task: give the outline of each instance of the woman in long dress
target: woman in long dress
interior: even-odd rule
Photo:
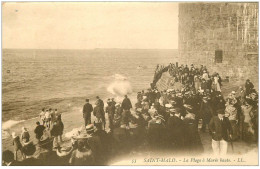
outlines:
[[[194,86],[196,90],[196,93],[198,93],[198,89],[199,90],[201,85],[201,81],[198,75],[195,75],[194,78]]]
[[[212,88],[214,91],[218,91],[221,92],[220,84],[219,81],[219,77],[218,76],[214,76],[214,80],[212,84]]]

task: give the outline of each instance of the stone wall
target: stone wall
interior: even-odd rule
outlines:
[[[222,77],[229,76],[231,80],[243,80],[248,77],[249,78],[258,79],[258,3],[179,3],[179,58],[183,63],[200,65],[202,64],[207,66],[210,72],[219,72]],[[215,63],[215,50],[222,50],[223,58],[222,63]]]

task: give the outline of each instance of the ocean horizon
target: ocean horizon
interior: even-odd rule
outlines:
[[[95,99],[95,96],[100,96],[105,102],[108,97],[117,97],[108,90],[109,85],[115,82],[115,75],[124,76],[130,84],[133,90],[130,96],[134,105],[135,103],[136,92],[149,88],[152,81],[155,69],[157,64],[162,64],[167,65],[171,62],[174,63],[174,58],[178,56],[178,49],[85,49],[81,50],[66,49],[2,49],[2,121],[5,122],[11,121],[15,122],[34,118],[38,116],[42,108],[56,108],[62,112],[78,111],[84,104],[85,98],[90,98],[92,103]]]

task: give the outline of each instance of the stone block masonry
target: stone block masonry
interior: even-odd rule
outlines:
[[[184,63],[190,64],[192,63],[196,65],[206,65],[210,72],[219,72],[222,77],[229,77],[231,81],[234,80],[244,80],[247,78],[253,79],[253,81],[258,81],[258,3],[221,3],[217,3],[204,2],[200,3],[179,3],[179,54],[178,59]]]

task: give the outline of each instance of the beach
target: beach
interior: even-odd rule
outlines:
[[[33,141],[36,141],[33,131],[36,126],[35,122],[40,120],[38,116],[43,107],[57,109],[62,113],[62,119],[65,127],[63,136],[65,141],[64,143],[69,145],[69,138],[65,137],[66,133],[70,133],[73,129],[83,127],[84,121],[82,114],[82,108],[85,103],[85,99],[89,98],[91,104],[94,104],[97,95],[106,102],[106,98],[117,97],[115,93],[108,88],[118,83],[118,78],[124,78],[131,85],[132,93],[128,95],[134,105],[136,102],[136,94],[137,92],[148,88],[153,79],[154,70],[157,64],[166,64],[177,61],[177,51],[167,50],[163,51],[153,50],[136,50],[138,51],[128,50],[123,51],[111,50],[109,53],[107,50],[85,51],[66,51],[55,53],[55,51],[5,51],[3,59],[3,91],[2,132],[2,150],[12,150],[12,139],[9,134],[12,132],[21,133],[21,128],[24,127],[28,128]],[[222,92],[225,97],[232,91],[238,89],[244,82],[239,81],[235,82],[224,82]],[[250,151],[258,149],[256,145],[247,146],[244,142],[235,142],[236,154],[244,154]],[[208,133],[200,133],[206,155],[212,153],[211,144],[211,139]],[[142,152],[140,156],[147,155],[146,152]],[[118,162],[118,159],[112,163]]]
[[[3,49],[2,94],[2,129],[3,135],[2,139],[5,140],[8,136],[7,131],[13,131],[13,127],[17,129],[33,120],[33,125],[26,126],[32,131],[34,128],[34,124],[42,108],[49,108],[56,109],[63,114],[77,114],[75,118],[82,118],[82,109],[86,98],[90,98],[90,103],[95,103],[95,96],[100,96],[106,103],[105,99],[118,96],[109,89],[109,87],[115,88],[118,77],[124,77],[132,89],[132,94],[128,95],[132,100],[136,98],[136,92],[149,88],[153,78],[155,68],[157,64],[167,64],[177,57],[179,51],[175,50],[117,49],[104,49],[82,50],[61,50]]]
[[[62,118],[64,125],[64,132],[63,137],[64,141],[63,146],[70,146],[70,139],[65,137],[66,133],[70,133],[74,129],[83,127],[84,123],[84,120],[82,116],[82,107],[84,104],[84,98],[77,98],[71,105],[71,107],[79,107],[77,108],[71,109],[71,111],[62,114]],[[229,145],[228,154],[240,155],[250,153],[257,154],[258,150],[258,146],[255,144],[249,145],[242,141],[233,142],[234,146],[234,153]],[[23,126],[28,128],[30,134],[33,141],[36,142],[35,135],[33,131],[36,125],[35,122],[40,118],[35,118],[21,122],[16,125],[11,127],[8,131],[14,131],[20,134],[21,130],[22,125]],[[158,154],[152,154],[148,151],[144,151],[140,152],[136,152],[130,153],[127,157],[117,158],[112,160],[111,163],[113,165],[117,165],[121,163],[125,160],[130,159],[134,157],[144,159],[142,158],[147,157],[158,156]],[[211,136],[207,133],[199,132],[202,142],[204,149],[203,156],[207,156],[212,154],[211,141]],[[238,84],[234,83],[223,83],[223,93],[225,97],[233,90],[237,89]],[[7,137],[7,138],[2,140],[2,149],[3,151],[7,149],[12,150],[12,146],[11,137]],[[172,157],[170,156],[177,157],[173,154],[165,154],[165,152],[160,156]],[[129,160],[124,162],[125,165],[129,163],[130,165]],[[108,120],[106,124],[106,128],[108,131]],[[95,120],[92,114],[92,121]],[[134,97],[132,101],[134,104]],[[107,114],[106,115],[106,119],[108,119]],[[37,156],[37,152],[35,155]]]

